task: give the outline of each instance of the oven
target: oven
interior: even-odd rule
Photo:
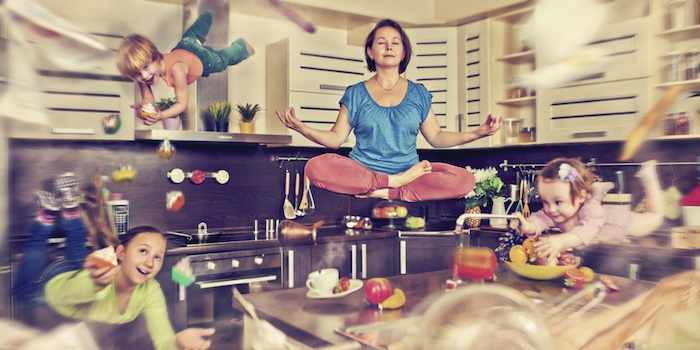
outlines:
[[[207,251],[203,253],[186,254],[195,276],[195,282],[188,287],[175,284],[174,296],[173,321],[179,327],[211,327],[221,328],[222,324],[235,323],[242,320],[242,313],[233,307],[233,288],[237,288],[243,294],[282,289],[282,261],[281,252],[275,236],[268,234],[259,235],[249,232],[238,232],[232,229],[213,229],[208,232],[219,236],[213,241],[199,243],[194,232],[184,231],[169,231],[168,234],[178,237],[189,236],[187,248],[208,248],[206,249],[192,249],[192,251]],[[183,255],[165,258],[170,265],[176,263]]]

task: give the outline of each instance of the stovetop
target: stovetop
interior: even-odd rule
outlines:
[[[187,230],[169,230],[168,234],[183,236],[187,236],[187,245],[203,245],[227,243],[238,242],[248,242],[278,240],[274,232],[264,231],[254,231],[238,228],[212,228],[206,230],[206,233],[200,235],[197,229]]]

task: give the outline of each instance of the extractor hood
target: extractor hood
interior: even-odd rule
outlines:
[[[251,143],[264,144],[282,144],[287,145],[291,143],[292,139],[290,135],[270,134],[248,134],[221,132],[183,131],[176,130],[135,130],[135,138],[142,140],[163,140],[167,138],[172,141],[188,141],[211,142]]]

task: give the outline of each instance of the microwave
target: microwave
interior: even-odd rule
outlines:
[[[118,235],[123,235],[128,231],[129,227],[129,204],[128,200],[109,200],[108,204],[112,214],[115,227]]]

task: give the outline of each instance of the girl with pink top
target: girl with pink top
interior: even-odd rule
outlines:
[[[558,158],[546,164],[538,177],[537,188],[543,204],[543,209],[526,218],[520,213],[515,213],[519,218],[510,222],[510,227],[528,235],[540,236],[534,246],[536,252],[543,256],[547,256],[549,262],[556,261],[557,254],[569,248],[582,248],[589,244],[604,241],[624,242],[629,236],[639,237],[651,234],[663,223],[663,203],[661,187],[655,170],[657,162],[651,161],[644,162],[636,176],[642,181],[646,194],[645,199],[646,213],[637,213],[620,206],[603,206],[601,200],[605,193],[613,187],[612,183],[595,182],[600,179],[580,161],[573,158]],[[562,233],[544,236],[539,235],[544,231],[554,227],[560,229]]]

